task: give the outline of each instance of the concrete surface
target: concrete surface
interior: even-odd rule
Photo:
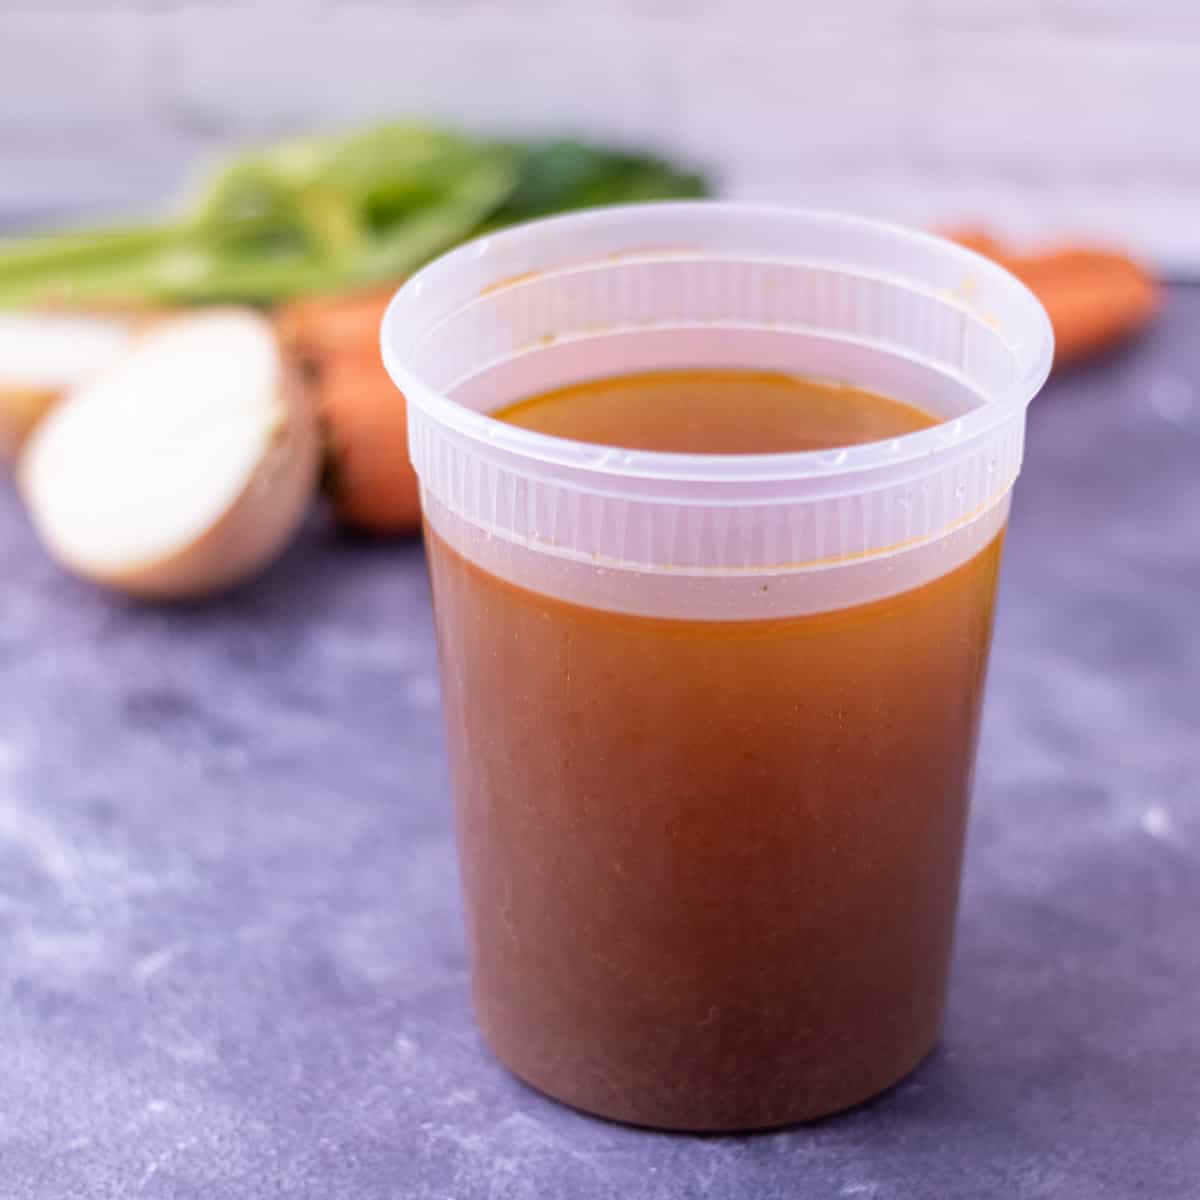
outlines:
[[[249,590],[213,606],[171,611],[111,599],[65,577],[40,554],[9,489],[0,492],[0,1193],[11,1200],[141,1197],[180,1200],[484,1200],[735,1197],[1192,1198],[1200,1194],[1200,796],[1200,290],[1176,290],[1163,323],[1133,351],[1055,382],[1036,405],[1011,534],[981,761],[948,1026],[939,1051],[905,1083],[870,1106],[806,1129],[742,1139],[663,1136],[612,1126],[571,1113],[519,1086],[480,1050],[471,1022],[442,754],[426,582],[419,547],[344,542],[317,519],[285,561]]]

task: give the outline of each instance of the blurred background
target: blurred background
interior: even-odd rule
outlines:
[[[565,131],[651,147],[709,168],[723,194],[851,209],[927,225],[985,219],[1013,237],[1101,237],[1138,253],[1174,276],[1200,269],[1200,221],[1196,220],[1200,141],[1193,124],[1200,67],[1200,6],[1192,0],[860,0],[839,4],[803,4],[785,0],[605,0],[557,4],[528,0],[0,0],[0,225],[9,228],[150,210],[172,193],[200,155],[231,142],[398,115],[422,116],[491,131]]]

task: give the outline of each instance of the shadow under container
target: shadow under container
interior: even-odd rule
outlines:
[[[905,1076],[932,1048],[943,1014],[995,591],[1010,494],[1020,466],[1026,408],[1050,369],[1053,339],[1043,309],[1020,283],[988,260],[929,235],[843,216],[697,202],[599,210],[522,226],[461,247],[420,272],[399,292],[384,321],[384,360],[408,402],[412,456],[422,486],[476,1009],[486,1042],[515,1074],[554,1097],[595,1114],[648,1126],[703,1131],[754,1129],[812,1119],[863,1101]],[[508,426],[485,415],[529,395],[610,374],[701,367],[750,367],[845,382],[926,409],[942,423],[900,438],[828,452],[713,456],[655,453],[571,442]]]

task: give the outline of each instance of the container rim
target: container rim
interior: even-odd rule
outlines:
[[[381,349],[384,366],[406,400],[449,431],[499,451],[541,464],[630,479],[726,484],[836,477],[913,462],[978,440],[1026,408],[1046,380],[1053,362],[1054,334],[1044,307],[1027,286],[999,264],[946,238],[899,224],[863,216],[794,206],[706,200],[692,200],[604,206],[533,220],[473,239],[433,260],[407,280],[389,302],[381,326]],[[868,234],[939,256],[1005,293],[1022,314],[1018,336],[997,334],[1010,350],[1019,370],[1007,388],[959,417],[891,439],[840,448],[763,454],[700,454],[639,450],[581,442],[513,426],[457,402],[412,370],[400,349],[419,320],[424,294],[433,287],[443,287],[468,265],[476,273],[480,263],[494,257],[502,260],[546,237],[620,226],[648,213],[694,221],[699,211],[715,222],[792,221],[801,226]],[[856,265],[852,273],[892,281],[958,308],[979,322],[988,319],[964,297],[883,270],[875,274]],[[551,274],[605,261],[586,258],[564,261],[528,274]],[[770,250],[767,256],[780,262],[797,261],[836,270],[849,268],[837,260],[795,259]],[[633,248],[621,257],[626,261],[679,257],[679,253]],[[498,291],[519,280],[502,275],[482,292]],[[697,258],[720,257],[700,246],[693,251]],[[753,251],[752,223],[744,252]],[[904,350],[888,346],[888,352],[903,358]]]

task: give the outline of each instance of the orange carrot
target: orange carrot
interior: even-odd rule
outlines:
[[[981,229],[964,229],[947,235],[1002,264],[1025,283],[1043,303],[1054,327],[1056,343],[1056,366],[1075,362],[1114,347],[1147,325],[1161,307],[1160,287],[1138,263],[1119,253],[1089,247],[1064,245],[1033,254],[1019,254]]]
[[[323,371],[318,388],[319,403],[325,420],[330,458],[329,484],[336,512],[342,523],[374,533],[410,533],[420,527],[420,507],[417,479],[409,460],[405,400],[379,363],[345,358],[331,360]]]
[[[327,485],[338,519],[348,526],[379,534],[410,533],[420,528],[420,509],[417,479],[409,461],[405,402],[380,362],[379,329],[390,292],[307,300],[289,307],[280,315],[280,337],[310,375],[326,429],[328,462]]]

